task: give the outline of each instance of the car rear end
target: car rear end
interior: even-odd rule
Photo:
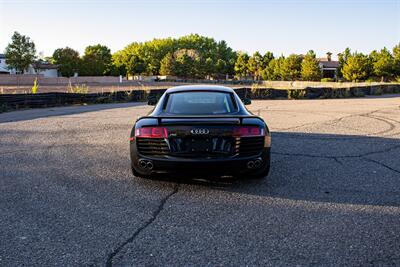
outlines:
[[[269,131],[264,122],[258,118],[221,118],[217,119],[203,118],[168,119],[164,118],[157,119],[157,125],[141,125],[140,120],[136,125],[131,138],[131,153],[133,166],[140,174],[147,174],[171,172],[212,173],[218,174],[235,175],[256,172],[269,167],[271,138]]]

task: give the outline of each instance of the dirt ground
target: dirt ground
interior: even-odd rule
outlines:
[[[120,83],[113,84],[109,83],[103,84],[98,83],[92,84],[85,84],[88,88],[88,93],[104,92],[123,91],[128,91],[144,89],[148,90],[155,89],[159,89],[168,88],[174,86],[191,84],[192,83],[169,82],[141,82],[133,81],[131,82],[126,82],[119,84]],[[32,86],[24,85],[16,86],[18,85],[0,85],[0,94],[9,94],[26,93],[30,93]],[[71,90],[69,85],[39,85],[38,93],[61,92],[70,92]],[[227,84],[223,84],[223,85],[235,88],[236,87],[241,87],[241,85]]]

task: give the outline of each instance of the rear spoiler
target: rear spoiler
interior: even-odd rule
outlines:
[[[157,119],[159,125],[164,124],[172,123],[171,120],[178,120],[179,122],[186,123],[203,123],[208,120],[211,119],[218,119],[214,122],[208,122],[212,124],[214,123],[223,124],[225,123],[228,124],[232,124],[236,118],[237,122],[236,124],[242,124],[243,120],[244,119],[249,118],[258,119],[262,121],[263,121],[260,117],[253,115],[241,115],[223,116],[219,116],[209,115],[207,116],[203,115],[199,116],[193,115],[195,116],[147,116],[141,117],[137,120],[146,119]],[[226,118],[226,121],[222,120]],[[173,123],[177,123],[176,121]]]

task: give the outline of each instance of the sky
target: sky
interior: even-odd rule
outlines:
[[[297,53],[305,53],[312,48],[321,57],[328,51],[336,55],[347,47],[365,53],[385,47],[391,48],[400,42],[400,0],[271,0],[230,0],[169,0],[55,0],[0,0],[0,53],[4,51],[14,31],[28,36],[35,42],[37,50],[50,57],[55,49],[68,46],[82,53],[86,46],[99,43],[108,46],[113,52],[122,49],[130,43],[150,40],[154,38],[175,37],[196,33],[220,40],[224,40],[234,49],[250,53],[272,51],[275,55]]]

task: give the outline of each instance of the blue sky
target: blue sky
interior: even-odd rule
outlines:
[[[385,46],[391,48],[400,41],[400,0],[301,0],[297,1],[291,0],[250,0],[246,1],[236,0],[229,1],[225,0],[173,0],[169,1],[155,0],[97,0],[0,0],[0,51],[4,50],[14,30],[29,36],[35,41],[38,52],[42,51],[46,55],[51,55],[56,48],[68,46],[82,52],[87,45],[99,43],[107,45],[115,52],[133,41],[142,41],[170,36],[176,37],[192,33],[197,33],[215,38],[217,40],[226,40],[232,48],[252,53],[257,50],[261,52],[271,51],[275,54],[303,53],[312,48],[320,57],[330,50],[334,55],[348,47],[361,52],[369,52],[374,49],[379,49]]]

